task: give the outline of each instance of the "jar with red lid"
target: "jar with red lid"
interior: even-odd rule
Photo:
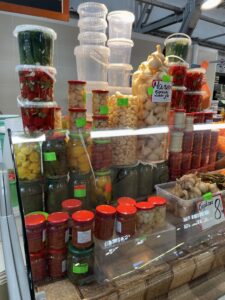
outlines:
[[[201,152],[198,154],[194,154],[194,153],[192,154],[191,169],[199,169],[201,165]]]
[[[93,169],[97,171],[100,170],[108,170],[112,165],[112,149],[111,140],[107,139],[95,139],[93,140],[92,153],[91,159],[92,161],[92,165]]]
[[[202,102],[203,96],[205,92],[201,91],[188,91],[184,92],[184,108],[185,108],[187,113],[196,112],[200,111],[201,109]]]
[[[86,83],[85,81],[71,80],[69,81],[68,82],[68,107],[71,108],[85,108],[86,102]]]
[[[72,226],[73,222],[72,219],[72,215],[73,213],[82,209],[82,201],[78,199],[69,199],[65,200],[61,203],[63,211],[68,213],[69,215],[68,225],[70,234],[71,236],[72,230]]]
[[[118,206],[121,205],[128,205],[135,206],[136,204],[136,200],[132,198],[128,197],[121,197],[117,199],[117,202]]]
[[[186,173],[187,171],[191,169],[191,165],[192,153],[190,152],[186,153],[182,153],[182,160],[181,167],[182,171]]]
[[[173,86],[172,89],[171,107],[172,108],[182,108],[180,109],[184,108],[184,92],[186,89],[185,87],[181,86]]]
[[[184,86],[184,82],[185,83],[187,68],[190,66],[187,63],[183,62],[171,62],[167,65],[169,66],[168,74],[172,76],[173,80],[173,84],[176,86]]]
[[[188,153],[192,151],[194,138],[194,132],[192,131],[184,131],[183,139],[182,148],[182,152],[184,153]]]
[[[29,252],[35,253],[40,251],[44,249],[46,238],[46,220],[44,216],[40,214],[32,214],[34,215],[29,215],[25,216],[25,221],[26,233],[28,242]]]
[[[48,252],[47,260],[48,262],[48,270],[49,276],[53,279],[61,278],[65,276],[66,275],[67,265],[67,248],[62,248],[64,249],[49,249]]]
[[[169,155],[169,160],[168,158],[169,168],[170,170],[175,169],[177,170],[181,169],[182,156],[182,152],[171,152],[170,150]]]
[[[93,243],[93,233],[94,217],[94,213],[90,211],[86,210],[81,210],[74,213],[73,213],[72,217],[73,221],[72,234],[72,244],[75,248],[82,249],[90,248]]]
[[[67,241],[68,243],[69,238],[68,221],[69,217],[68,213],[64,212],[54,212],[49,215],[47,221],[47,228],[48,244],[48,248],[51,249],[60,249],[65,248]]]
[[[204,112],[195,112],[194,115],[194,122],[195,124],[199,124],[204,123],[204,114],[205,116]]]
[[[165,225],[166,219],[166,206],[167,200],[164,198],[160,196],[151,196],[153,197],[148,197],[148,202],[152,203],[155,207],[154,222],[154,227],[157,228],[162,227]]]
[[[102,240],[108,240],[112,238],[113,234],[115,217],[116,215],[116,210],[113,206],[107,205],[99,205],[96,207],[95,224],[94,233],[96,238]]]
[[[86,109],[82,108],[69,108],[69,129],[72,130],[80,130],[85,129],[86,123]]]
[[[96,129],[105,129],[109,127],[108,125],[108,121],[109,117],[106,115],[94,115],[93,118],[93,128]]]
[[[204,123],[213,123],[213,112],[205,112],[204,117]]]
[[[108,106],[109,92],[105,90],[92,90],[92,111],[94,115],[108,115]]]
[[[35,283],[41,281],[42,281],[46,278],[47,274],[47,269],[46,267],[47,263],[46,258],[46,254],[44,250],[43,250],[36,253],[29,253],[31,266],[32,274],[32,278]]]
[[[137,212],[136,225],[136,226],[138,233],[142,234],[151,233],[154,228],[154,209],[155,207],[153,203],[145,201],[141,202],[136,203]]]
[[[127,205],[119,205],[117,208],[116,230],[116,233],[120,236],[126,236],[124,235],[130,236],[130,237],[134,235],[136,230],[136,214],[137,210],[136,207]]]
[[[185,126],[186,113],[185,109],[175,109],[174,112],[174,128],[178,130],[184,130]]]

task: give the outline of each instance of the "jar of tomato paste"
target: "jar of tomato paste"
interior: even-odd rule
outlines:
[[[28,242],[29,252],[34,253],[38,252],[44,249],[46,238],[46,220],[44,216],[40,214],[32,214],[34,215],[29,215],[25,216],[25,221],[26,233]]]
[[[53,249],[60,249],[65,248],[66,244],[67,243],[69,238],[68,223],[69,216],[68,213],[64,212],[54,212],[56,213],[51,213],[48,217],[47,224],[48,244],[48,248]]]
[[[116,212],[116,210],[113,206],[107,205],[98,205],[96,208],[95,228],[94,231],[96,239],[97,238],[101,240],[108,240],[112,238],[113,234],[114,224]]]
[[[125,205],[119,205],[117,208],[117,214],[116,229],[116,233],[120,236],[129,235],[127,236],[132,236],[135,234],[136,226],[136,213],[137,209],[133,206]]]
[[[63,277],[66,275],[67,257],[67,248],[62,248],[64,249],[49,249],[48,252],[48,268],[49,276],[53,279],[55,279]]]

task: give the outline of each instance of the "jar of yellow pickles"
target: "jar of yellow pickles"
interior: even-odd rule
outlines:
[[[26,143],[16,144],[14,145],[15,159],[19,179],[22,180],[35,180],[40,178],[41,176],[41,148],[39,143],[37,142],[33,142],[31,143]]]
[[[103,204],[110,204],[112,200],[112,188],[111,175],[110,170],[106,170],[108,171],[96,171],[95,174],[95,183],[96,181],[95,188],[95,203],[96,205]]]
[[[86,174],[90,172],[91,158],[91,142],[90,135],[87,133],[71,133],[69,136],[69,140],[67,144],[67,155],[69,167],[70,172],[71,171],[75,171],[81,174]]]

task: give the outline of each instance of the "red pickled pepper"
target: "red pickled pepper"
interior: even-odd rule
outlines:
[[[186,78],[187,65],[182,65],[176,64],[178,65],[173,64],[175,65],[170,66],[168,74],[169,73],[173,78],[173,84],[179,86],[183,86]]]
[[[187,72],[186,76],[185,85],[186,86],[188,90],[193,91],[200,91],[202,87],[203,83],[203,81],[204,73],[200,71],[197,71],[197,69],[191,69]]]

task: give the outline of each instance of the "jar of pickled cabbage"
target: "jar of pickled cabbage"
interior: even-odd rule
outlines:
[[[96,185],[95,192],[95,201],[96,205],[101,204],[110,204],[112,199],[112,186],[110,172],[109,170],[107,171],[96,171],[95,174]]]

